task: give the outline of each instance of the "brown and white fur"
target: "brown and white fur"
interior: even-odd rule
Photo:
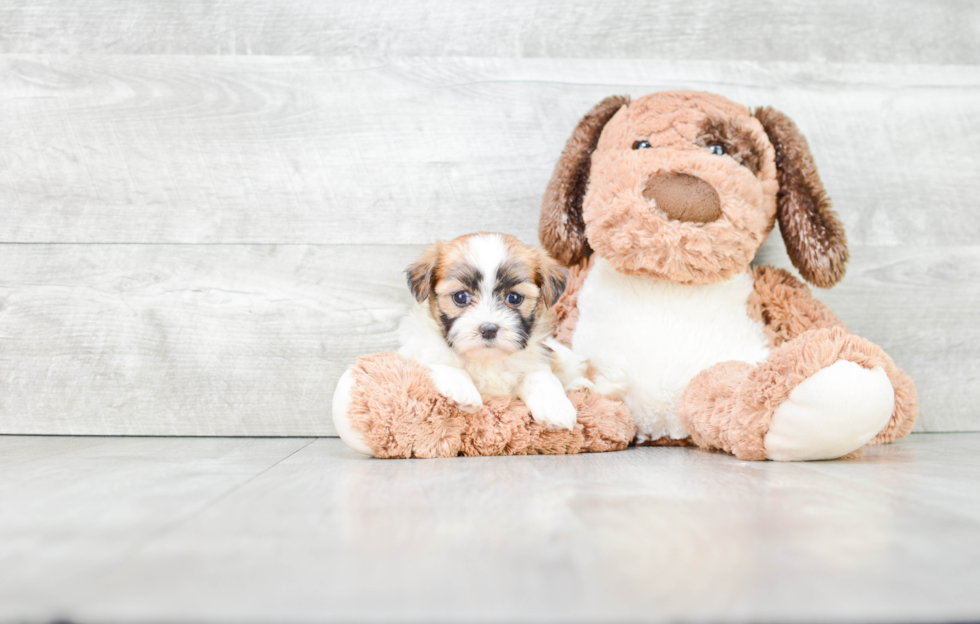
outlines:
[[[475,233],[432,245],[407,270],[408,285],[417,302],[400,327],[401,355],[412,358],[427,367],[438,391],[465,411],[474,412],[483,407],[482,395],[505,395],[523,400],[535,421],[560,429],[571,429],[576,421],[576,411],[565,391],[592,385],[582,376],[586,363],[551,337],[556,324],[553,307],[565,287],[568,272],[542,250],[525,246],[513,236],[493,233]]]

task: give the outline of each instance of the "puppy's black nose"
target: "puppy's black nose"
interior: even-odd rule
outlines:
[[[479,331],[483,338],[489,340],[494,339],[500,326],[493,324],[489,323],[485,323],[480,326]]]

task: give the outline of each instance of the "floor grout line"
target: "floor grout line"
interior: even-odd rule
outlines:
[[[287,455],[239,484],[234,486],[222,494],[219,495],[196,510],[191,512],[187,516],[153,532],[143,540],[141,545],[146,543],[158,536],[164,534],[185,524],[218,503],[268,472],[280,464],[309,446],[319,438],[313,437],[307,443]]]

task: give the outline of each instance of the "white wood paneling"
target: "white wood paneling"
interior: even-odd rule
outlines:
[[[394,332],[411,299],[402,271],[418,253],[418,247],[142,245],[0,245],[0,408],[0,433],[166,435],[334,435],[330,407],[335,380],[358,355],[380,351],[395,344]]]
[[[639,448],[594,455],[378,461],[359,456],[338,440],[112,439],[67,453],[59,438],[0,438],[0,460],[12,451],[25,460],[0,471],[0,620],[14,622],[469,622],[972,622],[980,618],[980,539],[980,434],[915,434],[893,445],[874,447],[852,460],[807,463],[741,462],[728,455],[681,448]]]
[[[533,243],[541,194],[569,131],[584,112],[606,95],[683,88],[712,90],[749,105],[771,105],[791,115],[808,137],[826,185],[844,221],[854,254],[846,281],[821,295],[855,331],[883,345],[914,377],[922,399],[920,430],[979,430],[976,316],[980,294],[980,218],[974,205],[980,191],[980,4],[964,1],[917,2],[764,0],[748,3],[522,1],[246,0],[120,2],[116,0],[10,0],[0,4],[0,424],[0,432],[233,435],[330,435],[329,400],[336,377],[357,355],[393,346],[393,329],[408,300],[400,272],[424,242],[479,230],[507,231]],[[759,260],[788,264],[777,240],[769,242]]]
[[[442,56],[695,59],[726,60],[977,64],[980,60],[980,25],[975,4],[969,0],[759,0],[731,2],[727,0],[635,2],[626,0],[486,0],[477,3],[448,0],[289,0],[219,0],[203,2],[160,0],[5,0],[0,6],[0,52],[108,54]]]
[[[980,238],[980,221],[972,204],[980,192],[980,155],[973,138],[980,133],[980,66],[939,67],[689,62],[461,59],[204,58],[183,56],[66,57],[0,56],[0,205],[5,206],[0,242],[293,243],[416,244],[478,230],[508,231],[534,241],[540,197],[563,145],[578,118],[601,98],[614,93],[641,94],[671,88],[709,89],[750,105],[772,105],[787,112],[806,132],[830,193],[843,216],[852,243],[878,245],[967,245]]]
[[[334,435],[329,404],[337,378],[358,355],[396,347],[395,328],[411,302],[402,271],[422,248],[413,246],[88,245],[2,245],[0,257],[0,433],[190,435]],[[917,383],[922,407],[918,431],[980,430],[974,405],[980,404],[980,385],[976,384],[976,346],[980,341],[975,315],[980,306],[980,251],[975,248],[857,248],[845,281],[833,290],[816,292],[858,333],[883,346]],[[786,267],[790,265],[777,241],[770,242],[760,259]]]

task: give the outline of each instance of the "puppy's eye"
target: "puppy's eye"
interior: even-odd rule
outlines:
[[[719,144],[711,144],[707,147],[713,154],[718,155],[723,155],[726,153],[723,145]]]
[[[506,299],[507,303],[512,306],[519,306],[523,302],[524,298],[523,296],[516,293],[509,293]]]
[[[464,291],[461,291],[453,294],[453,300],[456,304],[460,306],[464,306],[469,304],[471,300],[469,293]]]
[[[632,147],[633,150],[650,148],[651,147],[650,143],[646,140],[637,140]]]

